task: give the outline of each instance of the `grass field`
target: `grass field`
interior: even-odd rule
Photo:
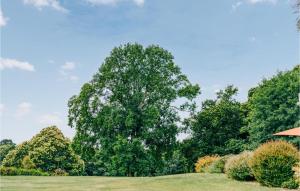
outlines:
[[[183,175],[164,176],[160,177],[132,178],[100,177],[31,177],[27,176],[9,177],[1,177],[1,184],[0,191],[35,191],[39,190],[46,191],[108,191],[112,190],[117,191],[187,191],[279,191],[285,189],[263,187],[254,182],[240,182],[228,179],[224,174],[181,174]]]

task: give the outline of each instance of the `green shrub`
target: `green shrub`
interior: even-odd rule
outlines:
[[[300,183],[300,162],[299,162],[297,163],[296,164],[293,168],[295,181],[296,180],[298,183],[299,185]],[[299,154],[300,156],[300,153]]]
[[[164,166],[162,169],[161,175],[176,174],[186,173],[188,171],[187,166],[187,161],[185,157],[183,156],[179,150],[175,150],[172,155],[169,159],[163,158]]]
[[[299,154],[296,148],[291,144],[285,141],[272,141],[262,145],[254,151],[254,153],[250,163],[252,170],[257,181],[264,185],[269,186],[280,187],[283,182],[289,181],[293,177],[294,173],[293,168],[300,159]]]
[[[49,176],[49,174],[36,169],[24,169],[12,167],[2,167],[1,166],[0,171],[1,176]]]
[[[252,153],[248,151],[244,151],[238,155],[235,155],[229,158],[226,163],[225,166],[225,172],[228,176],[229,177],[236,180],[240,180],[244,181],[253,180],[254,178],[251,169],[249,165],[249,160],[252,156]]]
[[[210,166],[208,167],[207,172],[212,173],[224,173],[225,171],[225,164],[226,162],[230,156],[231,155],[228,155],[221,157],[218,159],[212,162]]]
[[[297,182],[292,178],[291,179],[282,183],[281,187],[291,189],[297,189],[299,187],[299,183]]]
[[[208,156],[200,157],[195,165],[195,170],[197,173],[206,172],[208,168],[212,163],[220,158],[221,157],[214,155],[216,156]]]

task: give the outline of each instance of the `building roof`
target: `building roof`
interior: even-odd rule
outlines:
[[[300,136],[300,127],[296,128],[295,128],[280,132],[274,134],[272,135],[279,136]]]

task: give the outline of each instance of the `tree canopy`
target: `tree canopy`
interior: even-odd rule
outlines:
[[[192,143],[196,148],[196,156],[192,156],[192,158],[209,154],[216,154],[223,155],[231,153],[239,153],[242,149],[242,142],[244,134],[240,130],[245,124],[244,118],[245,116],[242,105],[232,97],[237,94],[238,89],[230,85],[225,88],[225,90],[221,90],[217,93],[217,97],[214,101],[210,99],[203,102],[201,111],[192,118],[191,128],[192,132]]]
[[[84,84],[80,91],[79,95],[73,96],[69,101],[69,125],[76,129],[76,134],[73,142],[73,146],[76,152],[86,161],[96,160],[104,168],[108,175],[120,175],[124,176],[145,175],[157,174],[163,167],[163,163],[162,156],[169,159],[173,154],[173,149],[176,142],[176,136],[180,130],[180,124],[182,121],[179,115],[179,111],[185,111],[192,112],[195,108],[194,98],[200,93],[200,89],[198,85],[192,85],[186,76],[181,72],[179,67],[174,63],[174,59],[171,53],[158,46],[151,45],[145,48],[141,45],[137,44],[127,44],[113,49],[109,57],[107,57],[91,81]],[[175,102],[180,99],[185,101],[182,105],[176,106]],[[93,157],[98,155],[97,160]]]
[[[298,97],[300,80],[299,76],[300,70],[300,66],[298,65],[292,70],[284,72],[280,72],[276,75],[269,79],[265,79],[256,87],[250,90],[249,91],[248,100],[249,112],[248,119],[249,123],[248,125],[250,136],[250,148],[255,148],[260,144],[268,140],[273,139],[280,138],[273,136],[273,134],[281,131],[286,130],[300,124],[299,121],[299,112]],[[295,142],[298,138],[290,138]]]

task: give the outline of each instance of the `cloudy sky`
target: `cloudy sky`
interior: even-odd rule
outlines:
[[[239,89],[238,100],[246,101],[247,90],[256,85],[264,77],[270,77],[279,70],[290,69],[299,62],[298,35],[296,28],[296,16],[292,7],[292,0],[191,0],[187,1],[179,0],[1,0],[0,20],[1,34],[1,56],[0,60],[1,82],[1,92],[0,109],[1,125],[0,132],[1,138],[10,138],[19,143],[30,138],[45,126],[57,124],[68,137],[72,137],[75,131],[67,126],[67,101],[73,95],[78,93],[83,83],[89,81],[110,51],[114,47],[127,42],[137,42],[144,45],[157,44],[173,53],[176,62],[194,83],[199,83],[202,90],[199,102],[205,99],[214,97],[215,92],[228,84],[235,84]]]

